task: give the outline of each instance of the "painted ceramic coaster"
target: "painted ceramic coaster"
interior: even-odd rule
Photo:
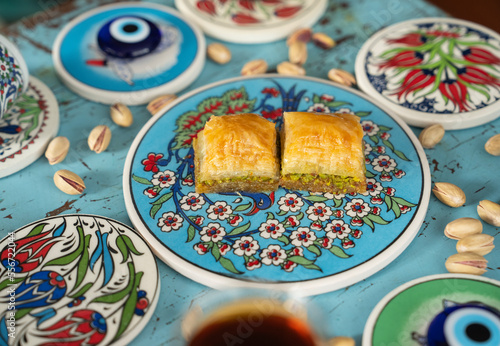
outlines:
[[[395,24],[382,30],[371,37],[359,51],[355,65],[356,76],[361,89],[392,109],[409,124],[421,127],[440,122],[446,129],[461,129],[480,125],[496,119],[500,114],[500,34],[477,24],[461,20],[448,18],[424,18]]]
[[[209,85],[184,95],[163,114],[150,120],[135,138],[127,157],[123,174],[126,206],[131,221],[161,259],[182,274],[205,285],[217,288],[240,287],[260,287],[296,290],[298,294],[316,294],[342,288],[365,278],[381,269],[395,258],[410,244],[424,220],[430,195],[430,172],[424,152],[410,129],[401,121],[359,92],[319,79],[267,75],[248,78],[236,78]],[[193,187],[194,169],[192,140],[210,116],[242,112],[256,112],[280,125],[283,110],[299,110],[354,113],[360,117],[365,132],[368,191],[365,195],[312,194],[304,191],[279,190],[272,193],[196,194]]]
[[[0,314],[0,345],[16,345],[65,344],[70,341],[74,345],[84,343],[90,345],[128,344],[142,330],[153,314],[158,299],[160,282],[156,261],[148,246],[134,230],[123,224],[108,218],[90,215],[75,214],[53,217],[37,221],[8,234],[0,243],[0,277],[1,305],[5,307]],[[15,327],[10,329],[12,320]],[[15,315],[10,314],[15,308]]]
[[[0,120],[0,178],[14,173],[26,167],[38,159],[44,152],[46,147],[52,138],[57,134],[59,127],[59,107],[56,98],[50,89],[40,80],[30,75],[30,80],[28,90],[17,98],[14,104]]]
[[[443,274],[424,277],[407,283],[393,290],[377,304],[368,319],[363,334],[363,346],[380,345],[470,345],[495,346],[500,345],[500,282],[495,280],[471,275],[459,274]]]
[[[205,60],[205,41],[201,31],[183,19],[177,11],[165,6],[149,3],[128,2],[103,6],[82,14],[73,20],[60,32],[55,41],[53,49],[53,59],[56,71],[66,85],[81,96],[94,101],[108,104],[119,102],[131,105],[145,104],[159,95],[178,92],[193,82],[202,70]]]
[[[253,1],[231,0],[224,1],[220,0],[175,0],[176,6],[184,15],[197,22],[207,35],[225,41],[244,44],[265,43],[275,41],[285,37],[298,28],[313,26],[325,11],[327,4],[327,0],[290,0],[286,1],[274,0],[259,0]]]

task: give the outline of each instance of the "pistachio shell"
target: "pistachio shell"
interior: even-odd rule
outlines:
[[[435,196],[442,202],[447,205],[451,207],[460,207],[465,203],[466,199],[465,193],[461,189],[455,185],[450,183],[442,182],[437,182],[432,189]]]
[[[334,68],[329,70],[328,74],[328,78],[333,81],[349,87],[350,87],[356,84],[356,80],[354,76],[350,73],[344,70]]]
[[[477,209],[478,214],[482,220],[496,227],[500,227],[500,205],[491,201],[487,200],[483,200],[479,202]]]
[[[70,142],[66,137],[62,136],[58,136],[51,140],[45,152],[45,156],[51,166],[52,165],[62,162],[66,157],[70,147]]]
[[[420,134],[418,138],[423,147],[424,148],[428,149],[432,148],[441,141],[444,136],[445,132],[444,127],[440,124],[434,124],[425,128]]]
[[[210,59],[215,62],[219,64],[224,64],[228,63],[231,59],[231,52],[226,46],[221,43],[220,43],[214,42],[216,43],[212,43],[207,46],[207,54]]]
[[[447,269],[450,273],[461,273],[468,274],[481,275],[485,273],[486,271],[488,261],[482,256],[475,253],[469,252],[465,252],[461,253],[458,253],[451,256],[446,260],[445,265]]]
[[[315,45],[321,48],[326,49],[330,49],[334,47],[336,43],[335,42],[331,37],[324,33],[318,32],[319,33],[314,33],[312,36],[312,40]]]
[[[117,104],[113,104],[110,108],[110,115],[113,121],[118,125],[124,127],[128,127],[132,125],[133,121],[133,116],[130,110],[125,104],[121,103],[115,103]]]
[[[98,125],[90,133],[88,138],[88,142],[89,148],[99,154],[100,153],[107,149],[111,138],[111,131],[108,126],[104,125]]]
[[[463,217],[450,222],[445,226],[444,233],[448,238],[457,240],[471,235],[478,234],[482,233],[483,226],[480,220],[473,218],[467,217]]]
[[[161,110],[176,99],[177,99],[177,95],[173,94],[167,94],[158,97],[149,102],[147,106],[147,110],[149,111],[151,115],[155,115]]]
[[[500,133],[489,138],[487,142],[485,144],[485,150],[490,154],[496,156],[500,156]]]
[[[289,61],[294,64],[301,65],[302,65],[306,62],[307,58],[307,48],[305,43],[300,41],[295,42],[289,46]]]
[[[82,193],[86,187],[82,179],[76,174],[68,170],[63,169],[56,172],[53,177],[55,185],[63,192],[72,195],[76,195]]]
[[[291,34],[289,36],[287,39],[286,44],[289,46],[293,44],[295,42],[300,41],[306,43],[310,41],[312,36],[312,30],[309,28],[302,28],[295,31]]]
[[[306,74],[305,69],[300,66],[299,66],[287,61],[285,61],[277,65],[277,71],[279,74],[286,75],[304,75]]]
[[[243,67],[241,71],[241,75],[251,75],[262,74],[266,73],[268,66],[267,62],[265,60],[261,59],[256,59],[258,60],[253,60],[246,63]]]
[[[487,234],[474,234],[476,235],[471,235],[461,239],[457,243],[456,248],[458,253],[465,252],[472,252],[483,256],[491,252],[495,247],[493,243],[494,237]]]

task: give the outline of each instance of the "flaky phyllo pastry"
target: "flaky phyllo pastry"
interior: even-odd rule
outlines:
[[[284,123],[281,132],[281,176],[280,185],[285,188],[295,190],[307,190],[313,192],[330,192],[336,194],[341,194],[366,191],[365,163],[363,139],[363,131],[357,116],[350,114],[338,113],[334,114],[299,112],[285,112],[283,119]]]
[[[197,193],[206,193],[240,191],[257,192],[277,190],[279,181],[279,165],[277,141],[277,135],[275,124],[256,114],[238,114],[234,115],[212,116],[207,122],[203,130],[199,132],[197,137],[193,142],[195,157],[195,189]]]

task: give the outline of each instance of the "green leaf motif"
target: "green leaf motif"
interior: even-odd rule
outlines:
[[[321,272],[323,272],[321,268],[315,264],[309,264],[307,265],[303,265],[304,268],[307,269],[317,270]]]
[[[233,229],[228,235],[237,235],[242,233],[249,229],[249,228],[251,224],[249,221],[248,223]]]
[[[65,256],[61,257],[55,259],[50,261],[46,264],[47,266],[54,265],[60,266],[69,264],[70,263],[77,259],[81,254],[83,252],[83,248],[85,244],[85,241],[83,229],[81,226],[77,226],[77,228],[79,235],[79,245],[76,251],[72,252]]]
[[[187,239],[186,241],[187,243],[192,241],[193,240],[195,236],[196,230],[194,226],[190,225],[188,228],[187,233]]]
[[[141,279],[144,272],[139,272],[135,277],[134,284],[132,289],[130,295],[125,303],[123,310],[119,327],[117,332],[114,338],[116,340],[125,332],[134,316],[134,314],[137,302],[137,290],[140,284]]]
[[[155,202],[151,203],[153,205],[150,211],[150,217],[154,219],[157,213],[161,208],[163,204],[164,203],[168,201],[173,195],[173,192],[169,192],[162,196],[157,200]]]
[[[405,200],[405,199],[398,197],[393,197],[392,200],[397,203],[401,205],[407,206],[409,207],[413,207],[417,205],[415,204],[414,204]]]
[[[299,220],[299,221],[304,217],[304,213],[302,212],[300,212],[300,213],[296,215],[297,220]]]
[[[274,219],[274,214],[271,212],[267,212],[267,215],[266,220]]]
[[[104,303],[113,304],[125,298],[131,291],[133,287],[135,280],[135,267],[133,262],[128,262],[128,270],[129,276],[128,274],[129,281],[126,286],[123,290],[106,295],[99,296],[93,299],[92,302],[97,302]]]
[[[85,245],[82,252],[82,255],[78,263],[77,276],[76,282],[74,288],[78,288],[79,286],[82,282],[85,277],[86,274],[89,266],[89,253],[88,251],[91,235],[86,235],[85,238]]]
[[[22,282],[24,279],[24,277],[16,277],[11,281],[9,277],[8,276],[5,280],[0,283],[0,292],[4,292],[3,291],[7,286],[16,284]]]
[[[42,223],[40,224],[39,224],[31,230],[27,236],[24,238],[27,238],[40,234],[43,230],[47,223]]]
[[[334,245],[328,250],[331,252],[331,253],[340,258],[346,259],[347,258],[351,257],[351,255],[346,254],[344,250],[338,246]]]
[[[81,289],[74,294],[70,295],[70,297],[74,299],[84,295],[93,285],[95,283],[91,282],[88,282],[90,283],[85,284]]]
[[[238,206],[233,210],[236,212],[244,211],[250,208],[252,204],[253,203],[249,203],[247,204],[243,204]]]
[[[225,269],[232,273],[237,274],[241,274],[243,273],[238,270],[237,270],[232,261],[224,257],[221,257],[219,261],[219,262],[223,267]]]
[[[328,200],[329,199],[323,196],[317,195],[311,195],[309,196],[304,196],[303,198],[309,201],[314,202],[323,202]]]
[[[215,260],[218,262],[220,260],[221,256],[221,254],[219,248],[217,244],[214,244],[214,245],[211,250],[212,255],[213,255]]]
[[[306,248],[306,249],[314,254],[319,257],[321,256],[321,250],[315,245],[313,244],[307,247]]]
[[[406,161],[410,161],[403,152],[400,151],[396,149],[393,150],[394,154],[395,154],[400,158]]]
[[[123,239],[129,251],[138,256],[143,255],[143,253],[139,252],[136,248],[132,241],[127,235],[123,234],[121,236]]]
[[[148,179],[137,176],[133,174],[132,177],[133,180],[141,184],[148,185],[152,185],[151,181],[148,180]]]
[[[283,235],[278,238],[276,239],[281,242],[282,242],[286,245],[288,245],[290,242],[289,238]]]
[[[377,224],[385,225],[391,223],[388,221],[384,220],[381,216],[370,213],[367,216],[370,220]]]
[[[359,112],[355,112],[355,115],[359,117],[363,117],[367,116],[371,114],[371,111],[361,111]]]
[[[287,259],[290,261],[296,263],[300,265],[309,265],[314,263],[315,262],[314,260],[310,260],[304,257],[300,256],[292,256]]]

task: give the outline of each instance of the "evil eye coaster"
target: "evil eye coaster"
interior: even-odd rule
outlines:
[[[177,11],[165,6],[146,3],[118,3],[97,8],[75,18],[60,32],[55,41],[53,49],[53,61],[58,75],[69,88],[81,96],[93,101],[109,104],[120,102],[130,105],[146,104],[159,95],[179,92],[193,82],[202,70],[205,60],[205,40],[200,30],[185,21]]]
[[[355,71],[359,87],[368,94],[390,108],[409,124],[420,127],[425,127],[439,122],[445,129],[464,129],[484,124],[500,117],[500,35],[492,30],[471,22],[449,18],[423,18],[394,24],[374,34],[361,48],[356,58]]]
[[[0,345],[127,345],[138,335],[152,317],[159,298],[160,284],[157,263],[149,247],[133,229],[117,221],[104,217],[82,214],[71,214],[47,218],[34,222],[8,234],[0,243]]]

